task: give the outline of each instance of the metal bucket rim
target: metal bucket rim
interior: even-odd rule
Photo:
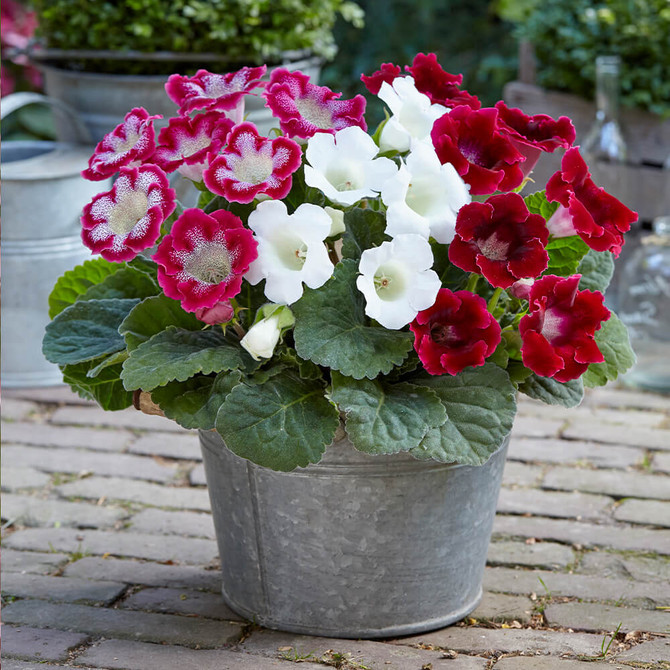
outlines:
[[[12,160],[1,160],[3,182],[20,181],[35,181],[56,180],[80,175],[93,151],[93,147],[70,142],[42,140],[13,140],[2,142],[1,154],[3,158],[14,149],[28,148],[33,146],[47,148],[48,150],[26,159]],[[30,172],[21,172],[26,168],[39,167],[39,162],[47,157],[53,158],[59,154],[68,157],[81,159],[82,164],[75,166],[66,166],[63,161],[58,161],[47,169],[37,170]]]

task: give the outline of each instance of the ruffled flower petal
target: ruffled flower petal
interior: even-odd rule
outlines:
[[[157,240],[160,235],[161,224],[175,209],[175,191],[170,188],[167,176],[158,166],[149,164],[134,168],[121,167],[119,176],[109,191],[96,195],[91,202],[84,207],[81,219],[82,227],[82,240],[87,247],[109,261],[121,262],[131,260],[141,251],[151,247]]]
[[[148,159],[153,154],[155,147],[155,132],[153,126],[153,120],[162,118],[161,114],[151,116],[144,108],[134,108],[125,116],[124,121],[112,131],[103,137],[96,147],[93,155],[89,160],[89,167],[81,173],[85,179],[93,181],[100,181],[116,174],[121,167],[129,166],[133,167]]]
[[[180,301],[184,310],[191,312],[212,308],[233,297],[240,291],[243,276],[257,256],[257,245],[251,233],[237,216],[226,210],[219,210],[208,214],[196,207],[185,210],[173,225],[170,233],[164,237],[152,258],[158,265],[158,281],[167,296]]]
[[[280,199],[286,196],[291,189],[293,173],[300,167],[302,155],[300,146],[289,138],[279,137],[271,140],[259,134],[253,123],[245,122],[236,126],[229,135],[227,148],[212,160],[209,166],[203,173],[204,182],[212,192],[223,196],[230,202],[250,203],[259,194],[264,194],[272,198]]]
[[[391,84],[399,76],[401,76],[401,68],[398,66],[391,63],[383,63],[380,69],[371,75],[361,75],[360,79],[364,84],[369,92],[374,95],[378,95],[381,86],[384,82]]]

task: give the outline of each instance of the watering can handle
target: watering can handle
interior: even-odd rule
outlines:
[[[10,114],[18,110],[31,104],[43,104],[52,107],[55,113],[59,114],[71,124],[75,132],[78,142],[82,144],[93,144],[90,132],[79,117],[77,112],[68,105],[57,99],[37,93],[29,92],[21,92],[17,93],[13,93],[2,98],[2,102],[0,108],[0,118],[3,119]]]

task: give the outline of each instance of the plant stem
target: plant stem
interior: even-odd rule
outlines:
[[[487,305],[488,311],[492,313],[496,307],[500,296],[502,292],[502,288],[498,287],[495,290]]]
[[[481,276],[475,273],[472,273],[469,278],[465,289],[473,293],[474,293],[478,282]]]
[[[245,330],[238,321],[232,321],[232,325],[236,333],[239,337],[241,339],[246,335],[246,331]]]

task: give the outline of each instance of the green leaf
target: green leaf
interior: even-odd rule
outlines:
[[[570,408],[578,406],[582,401],[584,394],[584,386],[581,379],[577,379],[564,383],[559,382],[551,378],[545,377],[533,373],[519,385],[519,390],[534,399],[536,399],[550,405],[559,405]]]
[[[98,361],[94,360],[77,364],[63,366],[63,380],[82,396],[95,400],[104,410],[113,411],[124,409],[132,405],[133,401],[133,393],[125,390],[120,378],[121,364],[115,364],[101,368],[97,375],[92,378],[88,375]]]
[[[632,367],[636,360],[635,355],[630,345],[629,334],[625,326],[613,311],[611,316],[595,334],[595,341],[606,360],[602,363],[592,363],[582,377],[584,384],[589,387],[601,386],[615,379]]]
[[[194,314],[184,311],[179,302],[163,295],[146,298],[133,309],[119,327],[119,332],[125,339],[128,351],[132,351],[155,335],[164,330],[169,326],[175,326],[182,329],[195,331],[203,329],[204,324],[196,318]]]
[[[59,365],[74,364],[90,360],[125,349],[125,341],[118,331],[119,326],[134,306],[138,304],[139,299],[105,299],[97,300],[77,301],[58,314],[54,320],[47,325],[43,342],[43,353],[48,360]]]
[[[587,253],[589,249],[585,242],[578,236],[571,236],[551,240],[545,248],[549,254],[549,262],[548,267],[544,274],[547,275],[551,274],[561,276],[569,276],[575,274],[582,259]]]
[[[363,251],[370,248],[380,246],[386,238],[385,234],[386,222],[383,214],[369,209],[356,208],[345,213],[344,222],[347,229],[343,237],[342,254],[344,258],[359,260]]]
[[[96,258],[85,262],[66,272],[58,279],[49,297],[49,318],[52,319],[66,308],[72,304],[92,286],[98,284],[110,275],[122,269],[124,264],[110,262],[102,258]]]
[[[430,430],[420,445],[410,453],[418,458],[430,458],[442,462],[453,462],[471,465],[480,465],[486,462],[502,443],[511,430],[516,412],[516,391],[506,372],[494,364],[487,363],[481,367],[465,369],[456,376],[445,375],[415,379],[413,383],[422,385],[434,391],[445,406],[448,419],[442,426]]]
[[[338,371],[347,376],[359,379],[366,377],[373,379],[380,373],[386,374],[395,366],[401,364],[412,347],[413,336],[409,332],[390,330],[377,326],[367,326],[364,312],[365,298],[356,288],[357,262],[346,259],[336,266],[333,277],[318,290],[306,289],[302,298],[292,306],[296,321],[294,332],[295,345],[298,355],[315,363]]]
[[[90,286],[79,299],[83,300],[117,298],[137,298],[141,299],[161,293],[161,288],[146,274],[132,268],[122,268],[110,275],[97,284]]]
[[[323,386],[319,381],[302,379],[288,372],[282,372],[261,385],[240,384],[231,391],[222,405],[216,420],[216,429],[222,436],[226,444],[234,453],[259,465],[281,471],[288,471],[319,461],[328,445],[332,442],[339,423],[339,412],[324,396]]]
[[[101,362],[88,370],[87,377],[92,378],[98,376],[102,370],[110,366],[123,363],[128,357],[128,353],[125,349],[103,358]]]
[[[597,252],[590,249],[581,261],[578,267],[577,272],[583,275],[579,283],[579,289],[597,291],[604,293],[609,285],[613,275],[614,269],[614,262],[612,252]]]
[[[430,243],[433,254],[434,260],[432,269],[437,273],[440,279],[442,287],[448,288],[453,291],[461,290],[466,287],[470,274],[454,265],[448,258],[448,253],[449,245],[439,243],[431,238]]]
[[[157,285],[157,273],[158,267],[156,263],[140,254],[130,261],[126,262],[126,266],[134,269],[143,273],[153,280]]]
[[[237,370],[229,372],[222,372],[215,376],[197,376],[182,382],[170,382],[165,386],[157,388],[151,393],[153,401],[159,405],[167,417],[175,421],[184,428],[210,430],[214,428],[217,414],[226,397],[231,391],[242,379],[242,374]]]
[[[229,342],[221,331],[213,330],[191,331],[173,326],[169,326],[130,352],[130,356],[123,365],[122,377],[126,390],[141,389],[145,391],[151,391],[158,386],[162,386],[173,380],[183,381],[200,373],[205,375],[239,368],[244,366],[248,357],[240,346]]]
[[[331,397],[346,414],[346,431],[355,447],[362,451],[373,454],[390,454],[409,450],[418,446],[429,430],[443,424],[447,418],[446,410],[435,393],[426,388],[407,383],[389,384],[368,380],[355,380],[333,372],[332,377],[333,389]]]
[[[542,215],[547,222],[558,208],[560,204],[557,202],[549,203],[546,198],[546,194],[544,190],[542,190],[524,197],[524,200],[530,213]]]
[[[268,301],[264,293],[265,279],[256,285],[251,285],[248,281],[243,281],[241,289],[235,298],[235,301],[240,308],[239,317],[242,325],[247,331],[253,325],[258,309]]]

